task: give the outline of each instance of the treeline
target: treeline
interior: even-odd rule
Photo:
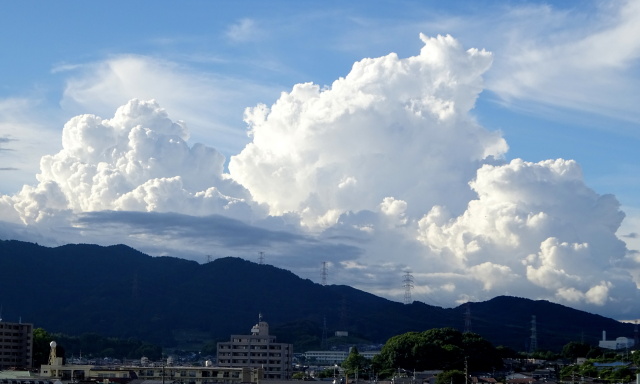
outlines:
[[[107,337],[94,333],[87,333],[77,336],[73,336],[60,333],[49,333],[42,328],[38,328],[33,331],[33,362],[34,366],[39,366],[43,364],[47,364],[50,352],[50,342],[55,341],[57,345],[56,350],[56,355],[65,359],[81,356],[88,359],[109,357],[115,359],[138,359],[144,356],[152,360],[158,360],[162,358],[162,347],[133,338],[124,339],[111,337]]]
[[[532,354],[527,354],[502,346],[494,347],[491,343],[475,333],[462,333],[452,328],[436,328],[421,332],[409,332],[392,337],[386,342],[380,353],[371,360],[365,358],[353,347],[348,357],[339,367],[331,368],[319,373],[320,378],[335,376],[359,377],[366,379],[385,379],[404,375],[410,377],[413,373],[428,370],[444,370],[438,375],[436,384],[462,384],[467,382],[465,372],[496,372],[504,368],[503,363],[505,358],[514,359],[523,362],[533,357],[542,360],[553,361],[564,359],[569,362],[575,362],[577,358],[586,358],[582,364],[567,364],[559,373],[559,379],[566,381],[575,381],[579,378],[600,378],[601,382],[631,382],[635,374],[631,367],[640,365],[640,354],[608,350],[582,342],[568,342],[559,354],[549,351],[538,351]],[[616,364],[597,367],[598,363],[612,363]],[[300,379],[304,375],[298,374]]]
[[[420,332],[409,332],[391,337],[383,346],[380,353],[370,360],[359,354],[357,348],[351,348],[350,354],[341,365],[338,372],[331,368],[319,373],[319,378],[330,377],[336,374],[352,377],[357,376],[364,379],[384,379],[394,377],[402,372],[409,373],[431,370],[442,370],[449,372],[443,378],[455,373],[445,384],[458,382],[456,378],[463,370],[476,371],[488,371],[501,368],[503,364],[502,359],[506,357],[518,356],[517,352],[507,348],[495,347],[488,341],[477,334],[468,332],[463,333],[453,328],[436,328]]]
[[[420,332],[411,332],[395,336],[389,339],[383,347],[380,354],[376,355],[372,362],[372,368],[383,376],[392,375],[399,367],[409,371],[420,371],[436,369],[448,370],[462,370],[466,368],[470,370],[488,370],[502,366],[503,351],[495,347],[488,341],[477,334],[468,332],[464,333],[452,328],[438,328]]]

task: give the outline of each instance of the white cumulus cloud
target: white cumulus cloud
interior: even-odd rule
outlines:
[[[324,261],[332,266],[331,282],[351,285],[389,298],[402,299],[401,276],[409,270],[415,275],[415,299],[446,306],[505,294],[552,300],[586,309],[619,314],[632,312],[637,298],[638,257],[615,235],[625,217],[615,196],[599,194],[585,184],[580,166],[574,160],[556,159],[541,161],[503,160],[508,147],[501,133],[481,126],[472,115],[475,102],[483,88],[483,76],[492,64],[492,55],[484,50],[466,49],[451,36],[420,37],[425,44],[417,56],[401,58],[394,54],[357,61],[349,73],[326,87],[310,83],[296,84],[271,105],[260,104],[245,111],[250,143],[231,159],[225,172],[225,157],[216,149],[203,144],[190,144],[188,124],[172,118],[156,101],[133,99],[117,109],[113,118],[79,114],[64,125],[60,152],[42,157],[36,185],[26,185],[17,195],[0,197],[0,210],[4,223],[0,230],[15,235],[18,223],[28,224],[27,229],[68,228],[69,239],[91,242],[98,239],[116,239],[148,252],[196,258],[211,254],[244,256],[265,250],[271,262],[313,279],[309,274]],[[71,92],[76,100],[91,87],[84,85]],[[106,77],[100,77],[99,88],[108,89]]]
[[[214,149],[200,144],[189,146],[185,141],[189,136],[185,123],[170,120],[167,113],[155,101],[142,101],[134,99],[117,110],[113,119],[103,119],[94,115],[83,115],[72,118],[65,124],[62,134],[62,150],[56,154],[44,156],[41,160],[37,187],[25,186],[21,192],[9,200],[23,222],[32,223],[42,221],[48,216],[62,211],[83,212],[109,210],[176,212],[201,215],[225,212],[233,215],[249,196],[243,189],[223,174],[225,158]]]
[[[462,208],[472,195],[467,185],[479,163],[501,157],[507,149],[506,143],[498,133],[485,130],[468,114],[482,88],[482,75],[491,65],[491,53],[474,49],[465,50],[451,36],[421,37],[426,44],[418,56],[401,59],[395,54],[356,62],[347,77],[338,79],[328,89],[309,83],[294,86],[291,92],[285,93],[270,107],[262,105],[246,110],[245,121],[249,124],[252,141],[241,153],[231,158],[229,168],[232,177],[249,189],[255,200],[269,206],[271,214],[278,215],[288,212],[301,212],[305,225],[314,228],[335,224],[336,215],[348,211],[375,210],[384,198],[391,197],[406,202],[408,214],[419,212],[425,208],[445,201],[454,208]]]

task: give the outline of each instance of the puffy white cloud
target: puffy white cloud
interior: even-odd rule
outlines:
[[[112,119],[105,119],[92,115],[83,115],[72,118],[64,127],[62,134],[62,150],[56,154],[44,156],[41,161],[41,169],[37,177],[40,183],[35,187],[25,186],[22,191],[11,199],[5,198],[6,202],[11,204],[25,223],[39,222],[62,211],[82,212],[108,210],[121,210],[167,212],[177,212],[199,215],[225,213],[231,215],[246,215],[249,211],[240,207],[249,197],[245,190],[223,174],[225,157],[214,149],[200,144],[190,146],[184,141],[189,137],[185,123],[170,120],[165,110],[153,101],[142,101],[134,99],[118,109]]]
[[[245,133],[237,123],[245,107],[261,100],[270,100],[277,96],[280,88],[257,83],[247,79],[205,73],[193,68],[202,64],[199,57],[188,60],[183,57],[176,61],[141,55],[116,55],[101,61],[69,66],[62,66],[56,69],[59,74],[67,76],[63,97],[60,103],[67,114],[79,114],[89,112],[103,116],[108,116],[117,108],[127,101],[135,98],[145,100],[155,99],[175,117],[189,120],[189,128],[192,138],[200,142],[215,143],[216,149],[225,154],[235,154],[248,142]]]
[[[263,104],[247,110],[245,116],[253,140],[241,153],[231,158],[229,168],[232,177],[249,189],[255,200],[268,205],[272,215],[278,215],[288,212],[300,212],[305,225],[314,228],[334,224],[339,214],[348,211],[375,210],[383,199],[389,197],[406,202],[407,214],[411,215],[435,204],[446,202],[453,208],[461,209],[472,195],[467,184],[480,162],[501,157],[508,147],[500,135],[481,128],[468,113],[482,89],[482,75],[491,65],[491,54],[474,49],[465,50],[451,36],[421,37],[426,44],[418,56],[401,59],[395,54],[356,62],[347,77],[338,79],[328,89],[309,83],[295,85],[290,93],[284,93],[270,108]]]
[[[617,281],[624,280],[627,287],[631,276],[620,271],[617,264],[625,259],[625,245],[614,235],[624,216],[615,198],[609,195],[598,195],[584,184],[579,166],[574,162],[560,159],[531,163],[517,159],[505,165],[485,165],[478,170],[477,178],[469,184],[478,194],[478,198],[469,202],[468,208],[462,215],[455,217],[447,213],[445,207],[435,207],[420,220],[420,240],[435,252],[448,254],[457,261],[458,268],[462,270],[468,268],[476,275],[489,267],[501,272],[513,282],[512,289],[526,290],[532,287],[540,296],[567,302],[583,302],[600,305],[605,304]],[[484,289],[491,289],[492,285],[485,282]]]
[[[56,239],[110,240],[128,243],[146,252],[198,258],[208,254],[246,256],[265,250],[274,264],[291,269],[305,278],[318,278],[321,260],[332,266],[330,283],[347,284],[390,298],[402,299],[401,277],[408,269],[414,272],[416,299],[444,306],[506,294],[554,300],[592,310],[631,311],[637,297],[638,259],[616,235],[624,216],[615,197],[596,193],[586,185],[576,161],[560,159],[532,162],[517,159],[507,163],[503,158],[508,146],[499,132],[487,130],[476,122],[471,111],[483,85],[482,77],[493,61],[489,52],[463,48],[452,36],[421,37],[425,45],[419,55],[402,59],[394,54],[355,62],[350,73],[326,88],[309,83],[297,84],[270,106],[261,105],[245,110],[251,142],[229,162],[229,173],[224,173],[225,157],[215,149],[201,144],[188,144],[190,133],[185,122],[172,120],[156,101],[131,100],[108,119],[84,114],[69,120],[62,131],[62,150],[42,158],[36,186],[25,186],[19,194],[0,197],[0,212],[5,221],[29,223],[28,228],[56,228]],[[15,224],[6,224],[0,230],[17,234]]]

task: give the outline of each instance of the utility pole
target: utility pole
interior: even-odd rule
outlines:
[[[468,384],[468,367],[467,356],[465,356],[464,366],[465,370],[464,372],[465,376],[465,384]]]

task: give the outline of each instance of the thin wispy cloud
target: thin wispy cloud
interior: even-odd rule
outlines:
[[[640,43],[632,37],[640,34],[640,4],[634,0],[610,6],[604,3],[598,16],[590,16],[588,22],[576,24],[575,18],[581,19],[582,10],[578,8],[569,11],[556,11],[547,7],[529,8],[527,12],[520,10],[511,12],[513,19],[523,21],[523,27],[515,29],[518,37],[505,46],[501,59],[496,64],[496,71],[488,78],[488,88],[496,93],[507,102],[515,102],[524,109],[530,102],[557,106],[611,116],[625,120],[640,121],[640,114],[632,107],[640,101],[632,90],[637,88],[639,84],[632,75],[640,66]],[[539,26],[531,30],[523,28],[534,21]],[[557,32],[549,34],[549,30]],[[587,19],[586,13],[582,18]]]
[[[0,151],[11,151],[15,150],[9,147],[6,147],[6,143],[7,144],[11,142],[16,140],[8,137],[0,137]]]
[[[256,21],[252,19],[248,18],[244,18],[233,24],[227,29],[226,34],[227,38],[231,41],[237,43],[253,41],[257,41],[261,39],[264,32],[260,30],[257,25]]]

